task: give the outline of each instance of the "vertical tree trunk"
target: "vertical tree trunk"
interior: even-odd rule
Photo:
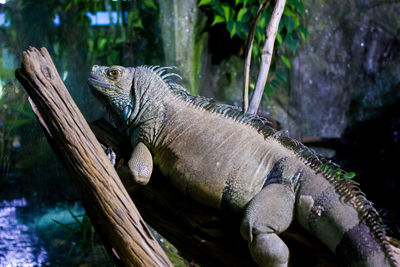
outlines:
[[[187,81],[192,94],[198,94],[199,84],[199,76],[201,71],[202,59],[202,55],[206,46],[207,38],[207,33],[203,32],[206,19],[199,11],[196,0],[158,0],[160,15],[161,36],[163,41],[165,64],[170,65],[176,65]]]

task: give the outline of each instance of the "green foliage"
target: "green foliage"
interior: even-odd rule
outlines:
[[[211,26],[221,23],[226,25],[226,29],[232,38],[236,36],[245,42],[250,31],[251,24],[256,14],[262,0],[237,0],[233,1],[215,0],[200,0],[198,6],[206,10],[211,11],[213,18]],[[279,51],[274,54],[273,61],[280,60],[285,68],[290,69],[291,66],[289,58],[295,54],[302,41],[305,41],[308,34],[306,27],[302,24],[302,18],[305,14],[305,7],[301,0],[287,0],[283,15],[278,30],[276,38],[275,49]],[[271,16],[274,6],[269,1],[259,17],[255,32],[255,36],[252,53],[254,59],[259,61],[265,37],[265,31]],[[272,96],[273,88],[277,89],[280,88],[282,83],[287,83],[287,79],[285,73],[288,70],[277,69],[276,64],[272,64],[269,75],[269,82],[266,86],[265,91],[268,97]]]
[[[250,29],[250,25],[257,11],[262,0],[237,0],[233,1],[213,0],[201,0],[198,5],[207,7],[212,10],[214,18],[212,25],[220,23],[226,24],[226,28],[231,37],[237,36],[243,40],[247,40],[248,34]],[[288,0],[280,23],[277,35],[277,49],[284,42],[293,54],[298,50],[301,40],[305,40],[307,34],[307,30],[301,22],[301,19],[305,11],[304,4],[299,0]],[[274,6],[268,3],[267,6],[261,13],[256,29],[254,48],[255,52],[254,57],[258,59],[265,37],[265,30],[271,16]]]
[[[150,227],[149,228],[153,235],[162,248],[173,265],[173,266],[178,267],[184,267],[188,266],[197,267],[197,265],[191,264],[187,264],[184,259],[180,256],[176,248],[167,240],[163,238],[160,234]]]
[[[21,59],[21,53],[28,45],[47,48],[52,56],[61,76],[66,78],[65,82],[75,100],[84,114],[94,114],[91,109],[95,106],[87,103],[94,101],[86,87],[87,75],[91,66],[95,64],[114,65],[128,65],[151,64],[147,59],[162,58],[161,42],[158,36],[159,29],[157,20],[153,20],[158,14],[157,0],[138,1],[140,0],[122,1],[103,0],[99,1],[74,0],[50,1],[23,0],[25,1],[10,1],[5,5],[0,7],[0,11],[6,13],[6,19],[11,21],[10,27],[0,27],[0,36],[2,41],[0,48],[0,124],[1,131],[0,138],[0,158],[5,154],[10,155],[13,141],[16,137],[24,136],[22,141],[26,144],[43,144],[44,134],[35,135],[22,133],[28,128],[37,128],[37,124],[22,88],[15,80],[14,71],[17,64]],[[91,26],[86,12],[94,14],[98,11],[117,11],[118,16],[117,21],[122,21],[122,24],[113,24],[106,26]],[[38,156],[25,161],[26,155],[21,154],[18,162],[31,162],[43,160]],[[14,55],[15,59],[7,62],[2,62],[7,54]],[[56,26],[53,21],[55,14],[59,16],[60,25]],[[37,146],[37,154],[43,151],[52,152]]]
[[[80,258],[84,258],[85,254],[90,254],[94,253],[99,250],[103,258],[102,262],[104,263],[108,262],[111,266],[111,260],[108,255],[93,227],[89,217],[85,214],[76,215],[68,208],[69,213],[73,219],[73,221],[69,223],[63,223],[56,220],[52,220],[67,231],[67,235],[65,237],[62,241],[62,245],[70,248],[66,251],[67,257],[65,258],[74,258],[78,257]],[[72,243],[73,245],[68,244]]]
[[[77,195],[63,166],[58,162],[50,148],[29,105],[27,95],[14,76],[15,69],[21,61],[21,52],[29,46],[44,47],[48,49],[59,72],[74,99],[87,118],[91,120],[100,116],[98,106],[90,104],[95,101],[86,85],[87,76],[91,66],[95,64],[110,65],[116,64],[129,66],[159,62],[162,57],[162,51],[158,18],[158,6],[156,0],[137,0],[123,1],[101,0],[97,1],[75,0],[45,1],[25,0],[23,1],[9,1],[4,5],[0,5],[0,12],[6,12],[6,19],[11,21],[10,26],[0,28],[0,181],[1,186],[9,188],[18,183],[24,185],[20,191],[11,193],[23,195],[31,205],[55,205],[58,201],[75,200]],[[73,234],[67,239],[74,255],[86,246],[90,246],[92,231],[86,225],[87,217],[81,217],[82,224],[68,225],[74,229]],[[113,24],[105,26],[91,26],[86,12],[94,14],[98,11],[117,11],[119,24]],[[15,59],[4,63],[7,53],[14,55]],[[53,21],[56,13],[59,17],[60,25],[56,26]],[[71,246],[72,241],[81,245]],[[69,250],[67,244],[64,249]]]
[[[24,142],[21,130],[33,127],[34,122],[34,116],[30,108],[25,95],[19,86],[16,81],[4,79],[6,72],[2,73],[0,69],[1,76],[0,74],[0,161],[0,174],[0,183],[6,183],[8,171],[13,171],[13,165],[17,163],[17,159],[10,155],[14,155],[20,147],[22,142]],[[6,167],[9,170],[1,170]]]
[[[291,68],[291,64],[289,59],[286,57],[282,55],[280,57],[285,66],[289,69]]]
[[[343,178],[346,179],[353,179],[356,175],[356,173],[354,172],[347,172],[346,175],[345,173]]]
[[[330,165],[326,164],[322,164],[319,166],[322,170],[322,171],[328,174],[332,174],[334,178],[338,180],[349,179],[353,179],[356,175],[356,173],[354,172],[346,172],[343,170],[339,168],[332,168]]]

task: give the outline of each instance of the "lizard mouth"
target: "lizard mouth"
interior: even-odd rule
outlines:
[[[111,84],[97,80],[96,77],[95,77],[91,75],[88,79],[88,83],[91,87],[104,88],[110,88],[112,87]]]

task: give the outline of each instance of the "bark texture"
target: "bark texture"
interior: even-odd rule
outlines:
[[[86,211],[108,250],[119,265],[128,266],[172,266],[165,254],[148,229],[110,162],[70,95],[67,89],[60,78],[48,52],[45,48],[39,50],[31,47],[23,53],[22,67],[16,71],[16,75],[30,96],[33,109],[40,122],[53,149],[68,170],[77,187]]]

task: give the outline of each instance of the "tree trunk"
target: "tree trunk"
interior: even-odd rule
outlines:
[[[70,95],[67,89],[60,78],[47,50],[43,47],[40,51],[31,47],[23,53],[22,67],[16,71],[16,75],[30,96],[33,109],[46,134],[47,139],[55,152],[68,170],[80,193],[83,204],[88,215],[107,248],[109,252],[119,265],[130,266],[172,266],[162,249],[149,231],[111,164]]]

